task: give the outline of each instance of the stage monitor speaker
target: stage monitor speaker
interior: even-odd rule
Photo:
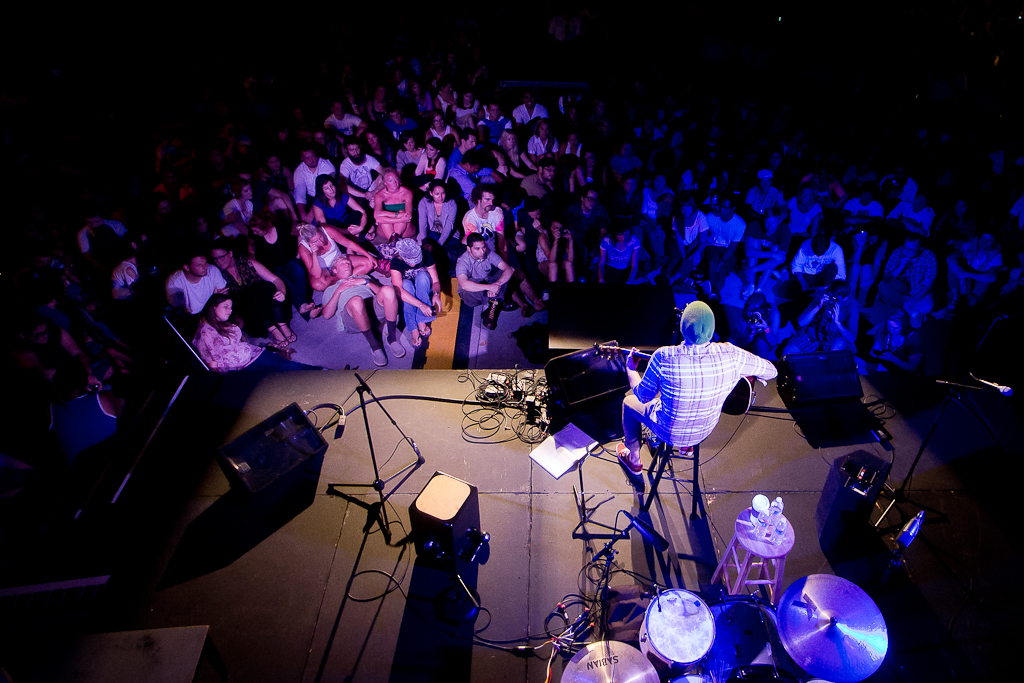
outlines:
[[[446,567],[450,566],[480,528],[478,488],[466,482],[441,472],[437,471],[410,506],[411,535],[420,559],[428,564]]]
[[[857,401],[863,396],[863,392],[853,355],[850,351],[834,351],[820,353],[786,354],[780,362],[777,384],[779,393],[789,408]]]
[[[548,411],[552,418],[553,434],[571,422],[587,434],[601,442],[607,442],[622,437],[621,414],[621,403],[630,386],[625,373],[625,363],[622,354],[616,351],[599,351],[593,347],[554,358],[545,365],[545,374],[550,392]]]
[[[822,551],[832,560],[849,559],[860,555],[865,544],[873,535],[870,519],[874,505],[889,474],[891,462],[867,451],[859,450],[836,458],[832,464],[816,509],[815,519]]]
[[[251,496],[261,493],[279,482],[302,470],[310,461],[325,454],[328,446],[322,435],[312,425],[297,403],[293,403],[260,423],[221,449],[219,461],[232,485],[243,489]]]

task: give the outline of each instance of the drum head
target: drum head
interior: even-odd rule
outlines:
[[[664,592],[649,605],[645,618],[645,630],[650,645],[666,662],[684,665],[694,664],[705,656],[715,640],[715,622],[710,609],[698,596],[686,590],[678,589]]]

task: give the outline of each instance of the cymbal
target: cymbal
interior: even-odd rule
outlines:
[[[659,676],[653,664],[637,649],[625,643],[614,641],[599,641],[588,645],[577,653],[564,668],[561,678],[562,683],[659,683]]]
[[[795,662],[811,675],[837,683],[852,683],[865,679],[879,668],[887,652],[888,640],[885,622],[876,604],[862,589],[841,577],[819,574],[797,579],[782,595],[777,610],[779,630],[784,647]]]

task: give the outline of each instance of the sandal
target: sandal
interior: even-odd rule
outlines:
[[[418,329],[413,329],[410,333],[410,342],[413,348],[417,348],[421,347],[422,343],[422,336]]]
[[[281,329],[279,325],[275,325],[275,326],[268,328],[268,337],[271,341],[268,346],[273,344],[274,348],[287,346],[289,344],[287,337]]]
[[[278,325],[278,329],[284,337],[285,341],[290,344],[297,341],[297,336],[287,323],[282,323]]]
[[[429,337],[432,333],[432,329],[429,323],[424,325],[424,329],[418,330],[421,337],[425,338]]]

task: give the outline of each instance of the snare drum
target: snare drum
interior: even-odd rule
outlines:
[[[778,631],[776,613],[770,605],[754,600],[753,596],[725,596],[722,600],[711,605],[716,627],[716,639],[704,663],[704,671],[711,674],[714,680],[731,681],[756,681],[799,680],[799,671],[783,647]]]
[[[639,634],[640,650],[656,664],[659,662],[670,667],[674,666],[687,667],[700,661],[710,650],[715,639],[715,620],[707,604],[694,594],[682,589],[666,590],[652,601],[647,610]]]

